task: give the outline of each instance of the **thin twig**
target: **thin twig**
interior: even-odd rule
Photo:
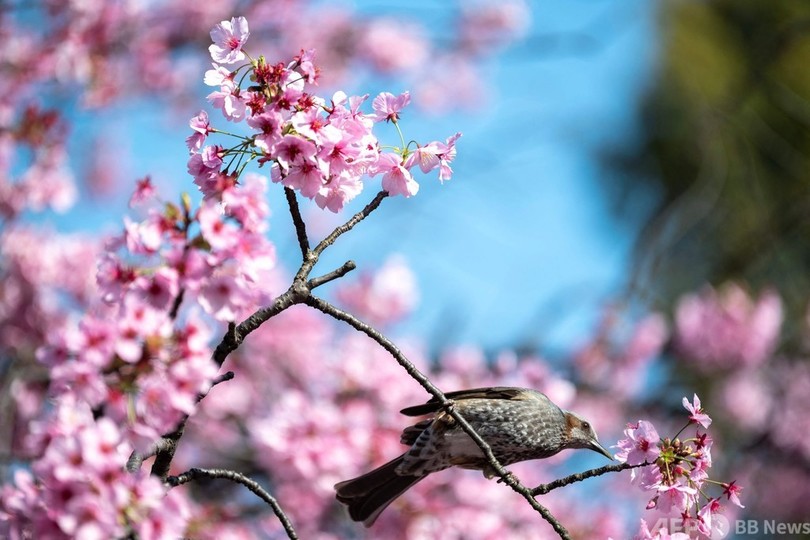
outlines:
[[[234,371],[228,371],[213,379],[208,389],[204,392],[199,393],[196,400],[198,404],[208,393],[215,386],[224,382],[232,380],[235,376]]]
[[[390,195],[384,190],[377,193],[373,200],[367,204],[364,208],[345,223],[339,226],[316,246],[313,250],[314,254],[318,256],[328,247],[333,244],[338,237],[352,229],[358,223],[364,219],[380,205],[383,199]]]
[[[334,318],[345,322],[360,332],[364,333],[389,352],[405,371],[414,379],[444,407],[449,415],[457,422],[459,426],[475,443],[482,451],[488,463],[501,479],[505,483],[515,491],[523,496],[529,503],[553,528],[562,540],[570,540],[570,535],[563,525],[542,505],[538,502],[530,489],[519,482],[515,476],[504,468],[498,461],[487,442],[481,438],[475,430],[452,406],[452,401],[447,399],[443,392],[436,387],[398,348],[394,343],[377,330],[348,313],[315,296],[309,295],[305,301],[306,304]]]
[[[175,320],[179,311],[181,305],[185,294],[185,288],[181,288],[178,294],[175,298],[172,306],[169,312],[169,316],[170,320]]]
[[[275,498],[255,481],[240,473],[235,471],[223,469],[205,469],[193,468],[188,471],[176,476],[167,477],[167,483],[174,487],[181,485],[200,478],[217,478],[226,479],[240,484],[246,487],[270,506],[282,525],[289,539],[293,540],[297,540],[298,536],[291,522]]]
[[[310,279],[307,283],[309,289],[311,290],[329,282],[344,276],[345,275],[356,268],[355,262],[350,260],[345,263],[339,268],[321,276]]]
[[[535,496],[546,494],[554,489],[565,486],[591,478],[612,472],[619,472],[649,465],[651,464],[645,461],[641,464],[632,465],[625,463],[609,465],[575,474],[544,484],[539,485],[531,490],[531,494]]]
[[[285,186],[284,190],[290,211],[299,245],[302,255],[302,257],[305,261],[310,248],[306,230],[306,226],[302,218],[296,195],[293,189]]]

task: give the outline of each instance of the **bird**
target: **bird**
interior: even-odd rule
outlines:
[[[544,394],[532,389],[513,387],[486,387],[445,393],[455,409],[489,445],[500,464],[506,466],[525,460],[548,458],[565,449],[590,449],[613,460],[613,456],[601,445],[591,423],[575,413],[561,409]],[[337,500],[347,506],[350,518],[368,527],[372,526],[383,510],[403,493],[428,475],[454,466],[466,469],[480,470],[487,479],[497,475],[479,447],[448,413],[446,408],[434,397],[424,404],[408,407],[400,413],[411,417],[428,415],[432,416],[402,430],[400,442],[411,447],[398,457],[363,475],[335,484]]]

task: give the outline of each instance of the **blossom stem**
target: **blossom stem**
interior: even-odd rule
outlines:
[[[398,122],[394,119],[393,123],[399,135],[401,143],[401,151],[403,155],[403,158],[406,151],[406,145],[405,143],[403,134],[399,126]]]
[[[679,437],[679,435],[693,423],[691,420],[688,423],[680,429],[672,439],[673,440]]]

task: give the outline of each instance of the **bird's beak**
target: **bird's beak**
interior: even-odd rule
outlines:
[[[615,460],[614,459],[613,455],[606,449],[596,440],[591,440],[588,448],[606,457],[611,460]]]

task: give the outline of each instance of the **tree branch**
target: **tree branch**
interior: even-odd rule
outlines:
[[[240,484],[246,487],[270,506],[282,525],[289,539],[293,540],[297,540],[298,537],[291,522],[275,498],[255,481],[238,472],[224,469],[205,469],[193,468],[188,471],[179,475],[166,478],[168,484],[174,487],[181,485],[200,478],[215,478],[226,479]]]
[[[296,195],[293,189],[285,186],[284,190],[295,229],[300,249],[302,254],[302,257],[305,261],[310,248],[306,230],[306,226],[302,218]]]
[[[156,476],[164,480],[167,478],[176,449],[178,443],[184,432],[189,416],[185,415],[174,431],[165,435],[156,445],[155,460],[151,469],[151,475]]]
[[[454,409],[453,404],[413,363],[409,361],[394,343],[377,330],[348,313],[313,295],[309,295],[305,300],[306,304],[338,320],[345,322],[360,332],[364,333],[389,352],[405,371],[414,379],[444,407],[448,414],[457,422],[459,426],[475,443],[481,450],[488,463],[504,483],[524,497],[535,510],[550,524],[562,540],[570,540],[570,535],[563,525],[543,506],[538,502],[530,489],[519,482],[517,478],[500,464],[486,441],[480,437],[472,426]]]
[[[380,205],[383,199],[390,195],[388,192],[383,190],[378,193],[371,202],[367,204],[364,208],[345,223],[338,227],[318,244],[313,250],[316,257],[320,255],[324,250],[335,242],[338,237],[352,229],[358,223],[364,219]]]
[[[350,260],[345,263],[339,268],[321,276],[310,279],[307,283],[307,287],[311,290],[329,282],[344,276],[345,275],[356,268],[355,262]]]
[[[530,490],[533,496],[546,494],[554,489],[612,472],[618,472],[646,466],[652,464],[645,461],[643,464],[630,465],[625,463],[609,465],[575,474],[544,484],[540,485]]]

